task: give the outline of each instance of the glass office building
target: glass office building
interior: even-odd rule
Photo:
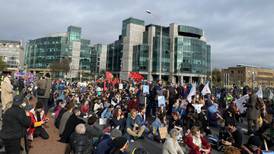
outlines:
[[[204,36],[203,30],[192,26],[179,25],[172,23],[167,27],[153,24],[144,26],[144,22],[138,19],[130,18],[123,21],[121,40],[123,46],[121,52],[118,52],[122,60],[120,60],[121,65],[120,69],[116,67],[115,72],[122,71],[123,63],[124,61],[132,63],[132,68],[128,67],[127,72],[140,72],[146,79],[151,80],[163,79],[175,82],[204,82],[209,75],[211,70],[211,56],[210,45],[208,45]],[[113,66],[113,54],[108,55],[109,66]],[[107,50],[112,51],[113,45],[112,43]],[[108,67],[110,71],[114,71],[113,67]],[[129,60],[124,60],[125,57]]]
[[[81,27],[69,26],[66,33],[60,33],[54,34],[44,37],[28,41],[25,50],[25,63],[29,69],[38,72],[46,72],[50,71],[50,66],[53,62],[60,61],[65,58],[69,58],[71,60],[70,67],[70,71],[67,75],[68,78],[77,78],[90,74],[90,64],[91,58],[90,60],[91,55],[90,40],[81,39]],[[61,73],[57,77],[62,77],[65,75]]]

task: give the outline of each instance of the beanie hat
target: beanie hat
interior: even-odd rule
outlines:
[[[22,96],[16,95],[13,99],[13,104],[16,105],[20,106],[23,102],[24,100]]]
[[[127,138],[123,137],[118,137],[113,140],[113,144],[115,148],[120,149],[124,147],[124,146],[127,142]]]
[[[114,138],[121,137],[122,136],[122,132],[118,129],[113,129],[110,134],[111,137]]]

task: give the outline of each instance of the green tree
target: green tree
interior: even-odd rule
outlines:
[[[4,61],[2,56],[0,56],[0,71],[2,71],[6,69],[7,67],[7,65],[5,61]]]
[[[52,73],[53,71],[53,73],[60,72],[65,73],[65,74],[69,72],[70,70],[70,65],[71,61],[70,58],[63,58],[62,60],[53,62],[49,65],[49,67]]]
[[[214,70],[213,68],[212,75],[212,81],[215,86],[221,86],[221,70],[216,68]]]

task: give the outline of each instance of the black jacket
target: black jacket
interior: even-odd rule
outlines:
[[[66,109],[62,108],[59,114],[55,120],[55,124],[54,122],[55,127],[59,129],[61,119],[63,115],[66,111]]]
[[[92,150],[92,145],[90,139],[89,140],[88,135],[84,134],[78,134],[74,132],[71,136],[70,139],[70,144],[72,149],[74,153],[75,154],[90,154]]]
[[[84,120],[83,120],[79,118],[74,114],[72,114],[68,120],[65,127],[64,131],[61,136],[60,142],[65,143],[69,143],[70,137],[74,131],[75,127],[79,124],[81,123],[85,123]]]
[[[26,129],[31,125],[31,121],[30,117],[27,117],[25,111],[21,108],[18,106],[13,105],[13,106],[6,111],[3,115],[3,124],[2,129],[0,133],[0,137],[3,139],[19,139],[25,136],[26,134]]]

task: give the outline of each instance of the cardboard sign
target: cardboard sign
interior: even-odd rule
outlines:
[[[107,118],[99,118],[99,125],[106,125],[107,123]]]
[[[168,127],[162,127],[158,129],[160,130],[159,131],[160,139],[165,139],[166,138],[168,133],[167,128]]]
[[[165,97],[163,96],[158,96],[158,107],[162,107],[161,106],[165,107],[166,105]]]
[[[147,85],[143,85],[143,93],[145,94],[149,94],[149,86]]]
[[[203,104],[192,104],[193,108],[194,107],[198,114],[199,113],[201,112],[201,107],[202,109]]]
[[[122,90],[123,88],[123,84],[121,82],[119,85],[119,90]]]

